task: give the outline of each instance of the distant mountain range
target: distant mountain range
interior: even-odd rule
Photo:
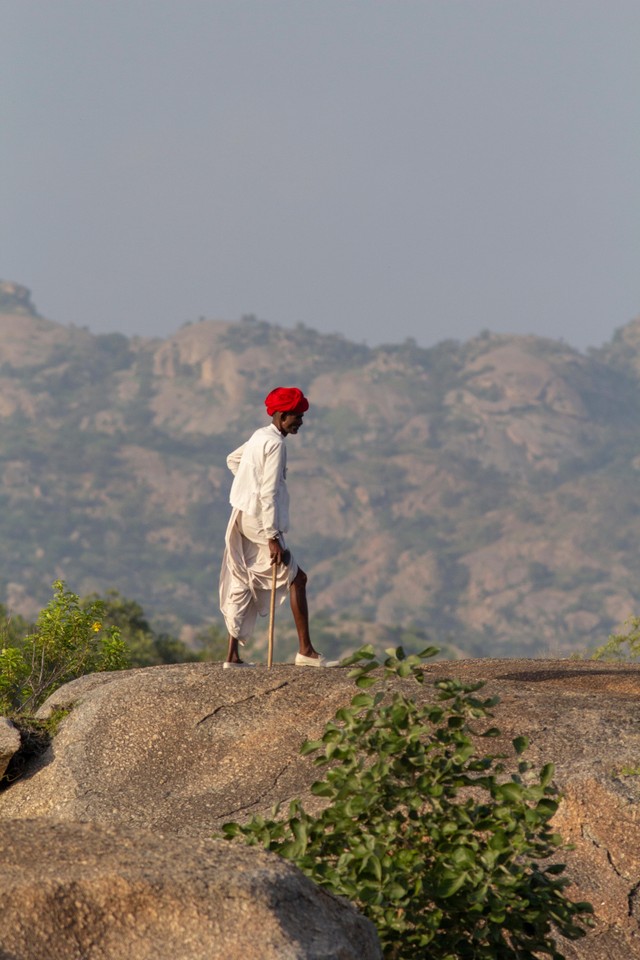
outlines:
[[[291,330],[248,317],[236,323],[205,319],[185,326],[169,339],[128,338],[120,334],[97,335],[39,317],[24,286],[0,282],[0,600],[17,613],[32,614],[49,598],[52,579],[59,577],[80,594],[114,588],[140,602],[153,622],[184,635],[218,619],[217,580],[228,510],[226,454],[266,421],[262,397],[277,384],[298,384],[312,400],[301,436],[288,439],[292,518],[291,545],[307,572],[316,625],[326,640],[421,638],[426,634],[452,656],[566,655],[602,643],[613,628],[640,608],[640,319],[620,328],[606,347],[584,355],[556,340],[485,333],[466,343],[447,341],[427,350],[410,341],[372,348],[299,325]]]

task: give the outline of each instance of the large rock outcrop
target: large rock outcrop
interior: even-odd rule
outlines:
[[[166,836],[201,839],[225,821],[268,812],[275,802],[300,797],[312,807],[309,786],[318,774],[312,763],[298,754],[301,741],[317,735],[338,706],[347,703],[354,689],[346,670],[306,671],[284,666],[228,674],[219,664],[188,664],[85,677],[61,689],[45,704],[44,715],[55,706],[71,706],[50,750],[25,775],[0,796],[0,818],[42,817],[153,829]],[[558,828],[575,847],[564,855],[575,898],[590,900],[596,909],[596,927],[583,942],[562,946],[569,960],[625,960],[640,956],[638,918],[640,911],[640,667],[629,665],[574,661],[473,660],[432,664],[427,670],[429,677],[450,676],[486,681],[485,692],[501,696],[494,715],[506,749],[512,737],[525,733],[531,740],[527,757],[537,764],[556,763],[556,781],[564,796],[557,817]],[[434,696],[429,683],[409,688],[420,698]]]
[[[12,758],[19,749],[21,740],[20,735],[18,730],[10,720],[4,717],[0,717],[0,779],[3,777]]]
[[[132,824],[190,836],[206,836],[225,821],[268,809],[279,800],[307,793],[313,774],[309,763],[299,756],[300,743],[312,732],[318,732],[336,708],[348,701],[354,687],[345,670],[306,673],[291,666],[231,673],[214,664],[183,664],[86,676],[59,689],[39,713],[44,719],[54,707],[72,707],[52,746],[27,775],[0,796],[0,817],[47,816],[66,820]]]
[[[121,825],[58,823],[48,820],[19,820],[5,823],[0,835],[0,901],[3,907],[0,928],[0,959],[8,960],[190,960],[380,960],[381,954],[374,927],[347,903],[320,890],[294,867],[274,855],[222,841],[185,839]]]

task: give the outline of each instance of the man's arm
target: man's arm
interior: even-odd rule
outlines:
[[[281,547],[278,540],[279,526],[279,520],[277,513],[276,497],[284,466],[285,450],[283,443],[274,443],[267,446],[264,452],[265,457],[261,489],[259,493],[261,508],[261,518],[263,530],[269,540],[272,557],[277,554],[279,564],[281,557]]]
[[[245,443],[228,455],[226,462],[229,469],[235,477],[237,473],[244,449],[245,449],[246,443]]]

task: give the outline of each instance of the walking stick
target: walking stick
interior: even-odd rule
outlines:
[[[271,669],[273,661],[274,632],[275,620],[276,583],[277,579],[277,563],[272,563],[272,583],[270,603],[270,616],[268,640],[268,669]]]

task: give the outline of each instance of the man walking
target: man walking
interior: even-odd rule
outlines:
[[[286,437],[298,433],[309,404],[302,391],[295,387],[277,387],[265,399],[266,412],[272,419],[269,425],[255,431],[248,441],[228,456],[227,465],[234,475],[230,496],[232,511],[226,534],[220,581],[220,606],[229,634],[228,654],[224,667],[229,669],[253,666],[241,660],[237,647],[252,637],[258,613],[263,616],[268,612],[272,581],[272,564],[276,565],[276,602],[283,603],[288,593],[299,642],[295,662],[297,666],[324,667],[337,665],[316,652],[311,642],[306,592],[307,577],[286,547],[284,537],[289,525],[289,498],[286,482],[287,466]]]

